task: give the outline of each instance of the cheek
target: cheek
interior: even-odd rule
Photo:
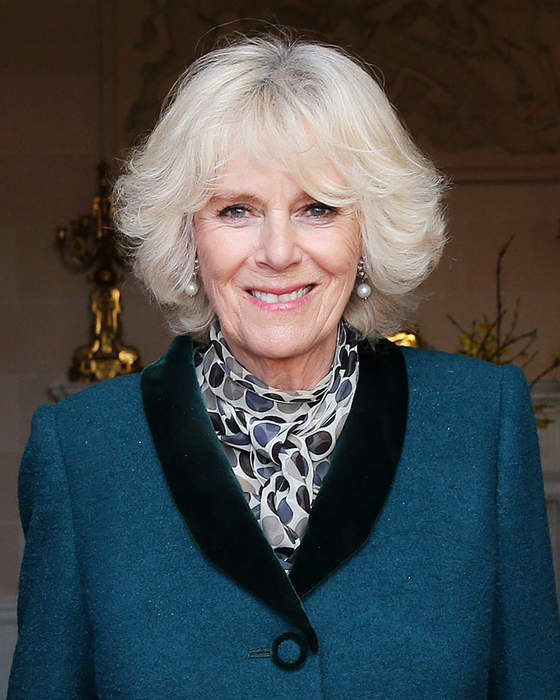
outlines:
[[[361,239],[358,232],[352,235],[347,235],[342,239],[344,242],[339,244],[336,249],[331,251],[329,257],[331,264],[332,273],[343,282],[352,285],[356,277],[360,254]]]
[[[205,286],[208,290],[214,284],[224,279],[227,275],[230,257],[223,252],[227,249],[220,237],[219,232],[213,227],[203,222],[199,222],[195,229],[195,240],[200,268],[200,275]]]
[[[232,279],[251,256],[254,235],[251,230],[232,230],[215,222],[199,221],[195,219],[194,239],[196,245],[202,279],[210,283],[219,281],[224,282]]]
[[[200,275],[205,286],[207,288],[222,281],[226,277],[225,271],[216,256],[212,254],[199,249],[198,253],[200,268]]]

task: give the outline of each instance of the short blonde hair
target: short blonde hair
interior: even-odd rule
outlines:
[[[282,36],[242,38],[202,56],[189,67],[171,91],[159,121],[148,139],[131,154],[126,171],[115,184],[116,222],[137,275],[167,312],[172,330],[204,340],[215,314],[203,289],[193,298],[185,291],[193,273],[195,254],[192,217],[207,203],[218,174],[236,149],[288,171],[308,194],[331,206],[354,206],[359,216],[367,275],[374,292],[366,302],[353,293],[344,312],[344,319],[363,336],[388,335],[398,329],[411,305],[411,292],[425,279],[438,262],[445,240],[445,223],[441,201],[445,182],[430,161],[421,154],[399,121],[384,92],[366,68],[339,48]],[[330,182],[326,174],[309,168],[310,136],[314,147],[330,160],[344,184]]]

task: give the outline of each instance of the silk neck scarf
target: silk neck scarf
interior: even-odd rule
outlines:
[[[312,503],[329,468],[329,459],[349,413],[358,380],[359,366],[356,344],[343,324],[339,325],[335,355],[330,371],[312,390],[286,391],[269,387],[247,371],[233,356],[216,322],[211,329],[209,347],[195,351],[195,368],[204,403],[236,477],[251,509],[259,522],[266,537],[287,573],[291,569],[296,552],[307,526]]]

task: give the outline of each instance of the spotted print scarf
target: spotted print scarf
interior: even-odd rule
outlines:
[[[249,505],[285,570],[289,572],[296,552],[306,528],[312,504],[329,467],[329,458],[350,410],[359,374],[357,347],[343,324],[339,326],[334,362],[328,374],[311,390],[286,391],[268,387],[235,360],[216,322],[211,329],[209,347],[195,352],[195,367],[203,399],[214,427]]]

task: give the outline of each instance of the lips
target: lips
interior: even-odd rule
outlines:
[[[277,292],[267,291],[256,289],[248,289],[249,293],[254,297],[267,304],[271,304],[284,303],[298,300],[310,292],[314,285],[310,285],[302,286],[289,291],[279,290]]]

